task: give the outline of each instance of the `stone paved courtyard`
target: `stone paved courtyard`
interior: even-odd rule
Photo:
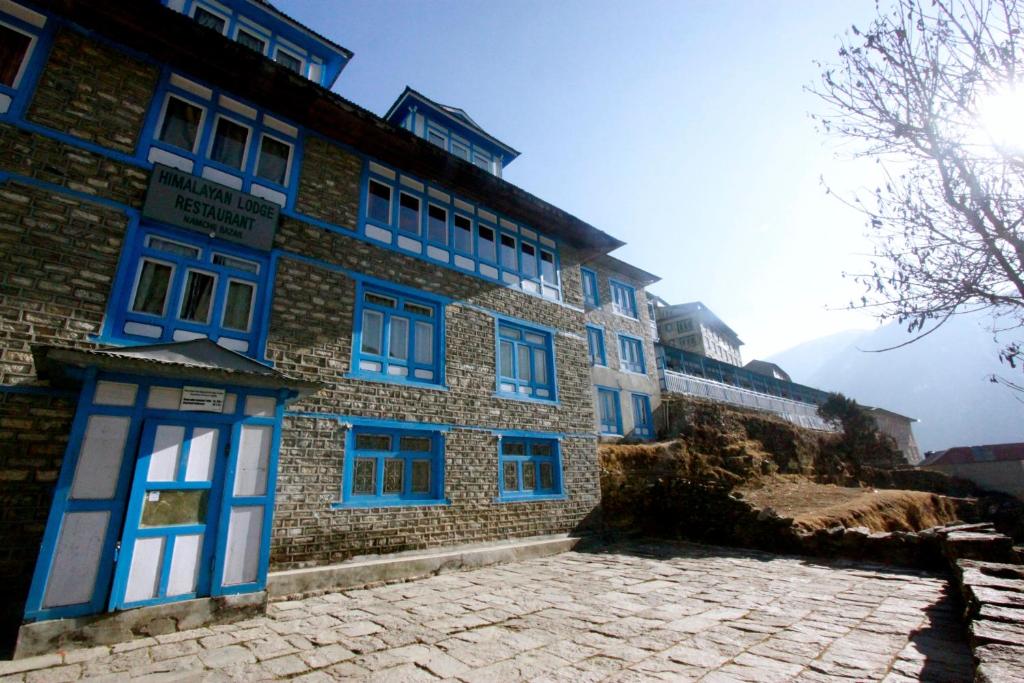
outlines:
[[[272,604],[267,617],[66,654],[57,665],[0,677],[0,681],[66,681],[97,677],[103,680],[362,680],[408,682],[441,679],[488,683],[526,679],[542,681],[836,681],[971,680],[971,659],[944,578],[856,563],[821,564],[802,559],[705,546],[635,543],[432,577],[426,579]],[[19,663],[2,662],[0,672]]]

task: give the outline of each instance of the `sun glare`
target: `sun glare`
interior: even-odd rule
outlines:
[[[1014,88],[1008,88],[983,96],[978,103],[978,123],[993,145],[998,149],[1017,153],[1024,152],[1024,91]]]

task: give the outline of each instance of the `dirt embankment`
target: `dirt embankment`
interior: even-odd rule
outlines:
[[[977,521],[979,505],[965,496],[979,493],[972,485],[928,472],[895,468],[902,462],[897,451],[885,441],[846,440],[843,434],[812,432],[766,414],[692,399],[671,399],[660,412],[658,423],[663,441],[651,444],[606,444],[599,447],[603,516],[607,528],[711,543],[743,545],[778,551],[806,552],[806,539],[843,528],[866,528],[868,532],[915,532],[961,520]]]

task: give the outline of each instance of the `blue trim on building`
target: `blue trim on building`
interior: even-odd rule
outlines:
[[[638,437],[650,439],[654,437],[654,427],[649,395],[641,393],[631,393],[631,408],[633,412],[634,422],[633,434]]]
[[[584,297],[584,307],[599,308],[601,304],[600,301],[600,294],[597,274],[594,270],[581,266],[581,281]]]
[[[588,348],[588,352],[590,357],[591,366],[607,367],[607,359],[604,329],[600,326],[592,324],[586,324]]]
[[[633,319],[639,319],[636,296],[636,288],[629,284],[609,277],[609,286],[612,298],[613,312],[619,315]],[[624,302],[620,301],[619,293],[625,300]]]
[[[445,484],[445,441],[443,431],[423,427],[409,428],[377,427],[365,425],[355,425],[346,432],[341,500],[331,507],[342,508],[357,508],[392,507],[424,504],[443,505],[451,502],[444,498]],[[356,493],[356,460],[368,460],[374,463],[370,484],[374,489],[374,493]],[[387,492],[386,461],[400,461],[402,465],[401,492]],[[429,461],[429,482],[427,492],[413,492],[415,461]],[[390,445],[385,449],[370,448],[357,450],[356,441],[361,434],[365,436],[385,437]],[[401,445],[403,437],[430,438],[430,451],[403,451]]]
[[[624,372],[634,374],[647,374],[647,367],[644,349],[643,339],[623,332],[618,332],[619,352],[619,369]],[[627,361],[629,355],[627,352],[627,346],[632,346],[639,360],[639,369],[634,369],[631,362]]]
[[[499,398],[529,401],[557,405],[559,401],[554,339],[554,333],[549,328],[518,322],[506,316],[495,314],[495,343],[496,386],[494,396]],[[502,343],[512,346],[511,375],[502,375]],[[544,364],[547,382],[537,381],[536,350],[542,351],[545,356]],[[520,366],[524,347],[529,349],[528,360],[530,367],[529,377],[524,379]],[[543,344],[527,341],[526,336],[531,334],[545,339]],[[514,390],[505,389],[502,384],[514,386]],[[525,386],[530,390],[526,394],[520,390]],[[503,338],[501,328],[506,327],[506,334]],[[518,340],[512,337],[518,334]],[[545,397],[544,392],[551,394]]]
[[[555,500],[565,499],[562,466],[561,445],[558,439],[507,436],[503,435],[498,438],[498,497],[495,501],[500,503],[522,501]],[[516,484],[509,487],[506,469],[514,464]],[[548,465],[550,469],[551,485],[544,487],[544,465]],[[506,453],[506,449],[511,445],[522,446],[523,453]],[[534,453],[534,448],[545,446],[551,450],[547,455]]]
[[[595,385],[597,390],[598,406],[599,433],[603,435],[615,436],[619,436],[623,435],[623,430],[622,409],[620,396],[621,390],[617,388],[599,385]],[[602,395],[607,395],[612,398],[614,411],[614,430],[611,429],[612,425],[610,417],[603,414],[604,402],[603,404]]]

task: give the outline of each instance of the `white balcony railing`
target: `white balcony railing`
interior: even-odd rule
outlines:
[[[817,414],[817,405],[795,401],[669,370],[658,369],[662,392],[681,394],[773,413],[801,427],[821,431],[836,431],[836,429]]]

